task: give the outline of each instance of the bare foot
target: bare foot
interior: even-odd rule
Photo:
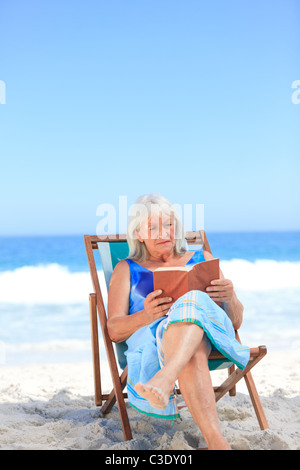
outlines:
[[[136,384],[135,389],[139,395],[146,399],[147,399],[151,406],[158,409],[164,409],[168,407],[170,392],[169,394],[164,392],[161,388],[148,384],[143,384],[140,383]]]

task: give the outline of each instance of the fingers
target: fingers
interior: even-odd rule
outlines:
[[[153,308],[153,313],[156,314],[164,312],[167,312],[170,308],[172,304],[172,301],[171,303],[167,303],[161,304]]]
[[[147,297],[149,301],[153,300],[154,299],[159,295],[162,294],[162,290],[160,289],[158,290],[156,290],[150,293],[149,293]]]
[[[144,304],[144,309],[149,319],[152,321],[156,318],[165,315],[170,308],[174,300],[170,297],[165,297],[157,298],[158,295],[162,294],[162,290],[157,290],[150,293],[146,298]]]
[[[231,286],[233,285],[231,280],[227,279],[218,279],[211,281],[209,288],[212,290],[217,290],[223,287],[225,287],[231,285]]]
[[[221,279],[217,280],[211,281],[211,285],[208,287],[206,289],[207,292],[224,292],[233,290],[233,286],[232,281],[225,279]]]
[[[173,300],[172,297],[164,297],[162,298],[156,299],[156,300],[152,302],[156,304],[156,306],[170,302]]]
[[[171,297],[163,297],[165,298],[161,298],[153,300],[152,303],[153,313],[156,314],[167,312],[170,308],[173,302]]]
[[[169,302],[173,300],[172,297],[163,297],[156,299],[156,297],[162,293],[162,290],[158,290],[151,292],[147,297],[147,301],[152,303],[153,301],[153,305],[156,306],[164,303]]]
[[[209,296],[212,300],[224,302],[228,301],[232,298],[233,292],[233,285],[231,281],[227,279],[220,279],[212,281],[210,286],[206,288],[206,291]]]
[[[227,293],[208,293],[208,295],[211,299],[216,301],[219,302],[227,302],[231,301],[232,297],[232,295]]]
[[[206,288],[206,292],[211,292],[209,293],[218,292],[224,292],[228,291],[229,287],[230,286],[216,286],[214,287],[208,287]]]

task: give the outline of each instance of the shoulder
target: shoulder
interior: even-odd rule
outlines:
[[[128,259],[124,259],[120,261],[116,264],[116,265],[114,269],[118,271],[124,271],[129,270],[129,264],[130,260]]]
[[[122,277],[127,276],[130,272],[130,267],[128,262],[124,259],[124,260],[119,261],[115,267],[113,273],[114,276]]]
[[[130,269],[128,263],[124,260],[120,261],[120,263],[119,261],[115,267],[110,280],[109,288],[109,292],[110,292],[114,289],[118,289],[118,292],[122,292],[127,289],[130,284]]]

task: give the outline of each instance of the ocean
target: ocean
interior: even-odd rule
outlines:
[[[91,353],[88,295],[93,291],[82,236],[26,236],[22,237],[0,237],[0,365],[18,365],[35,363],[91,361]],[[214,256],[220,259],[220,264],[225,277],[233,281],[237,295],[244,305],[244,321],[240,331],[242,342],[252,347],[265,344],[269,350],[294,350],[300,347],[300,232],[270,232],[206,233]],[[103,345],[100,354],[104,354]]]

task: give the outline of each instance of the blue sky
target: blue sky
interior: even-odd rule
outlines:
[[[104,202],[118,206],[119,196],[127,196],[129,206],[141,193],[159,192],[178,204],[205,204],[205,229],[209,231],[262,230],[300,230],[300,175],[299,140],[300,106],[292,103],[292,83],[300,78],[299,48],[300,38],[300,3],[296,0],[89,0],[11,0],[0,2],[0,79],[6,83],[6,104],[0,104],[0,234],[72,234],[95,233],[98,220],[95,209]]]

